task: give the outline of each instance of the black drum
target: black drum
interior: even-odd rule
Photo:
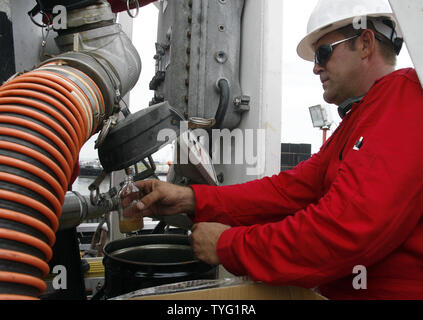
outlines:
[[[105,269],[105,283],[103,289],[103,298],[108,299],[127,293],[146,288],[166,284],[192,280],[207,279],[217,279],[217,267],[209,265],[196,259],[191,248],[188,236],[177,234],[148,234],[110,242],[104,248],[104,255],[103,262]]]

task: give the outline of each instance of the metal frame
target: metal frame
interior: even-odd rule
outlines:
[[[420,82],[423,83],[423,45],[420,32],[423,26],[423,4],[421,0],[389,0],[392,8],[400,27],[411,58],[419,76]]]

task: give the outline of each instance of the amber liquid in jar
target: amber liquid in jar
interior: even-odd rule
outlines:
[[[120,232],[123,233],[128,233],[136,231],[141,229],[145,226],[144,225],[142,217],[133,217],[129,218],[123,217],[120,220],[119,224]]]
[[[119,228],[121,233],[128,233],[140,230],[144,227],[143,217],[139,216],[126,217],[123,215],[123,211],[128,208],[123,208],[122,200],[119,207]],[[126,169],[126,175],[124,184],[121,189],[119,193],[120,200],[131,194],[136,194],[137,196],[128,207],[131,206],[135,206],[139,198],[139,190],[135,184],[133,179],[132,170],[130,169]]]

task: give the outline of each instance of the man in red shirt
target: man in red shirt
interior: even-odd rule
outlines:
[[[313,72],[322,80],[325,101],[338,105],[343,121],[317,154],[293,169],[276,175],[238,185],[216,187],[201,185],[184,187],[153,180],[137,182],[144,196],[129,214],[156,215],[167,215],[185,212],[192,216],[195,223],[191,237],[194,251],[198,258],[212,264],[221,264],[234,275],[248,275],[254,280],[276,285],[292,285],[319,289],[324,296],[333,299],[423,299],[423,182],[421,134],[421,120],[423,116],[423,91],[414,69],[395,70],[395,57],[400,51],[402,42],[392,15],[380,11],[382,0],[337,1],[338,7],[333,7],[333,1],[321,0],[310,18],[309,33],[299,45],[298,52],[302,58],[315,61]],[[356,17],[342,13],[356,2],[364,7],[379,4],[379,11],[369,11],[367,28],[358,28]],[[359,288],[353,285],[356,267],[367,270],[366,285]]]

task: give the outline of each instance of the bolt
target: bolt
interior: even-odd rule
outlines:
[[[221,51],[220,51],[215,54],[215,58],[217,61],[218,62],[222,64],[226,62],[228,58],[225,52]]]

